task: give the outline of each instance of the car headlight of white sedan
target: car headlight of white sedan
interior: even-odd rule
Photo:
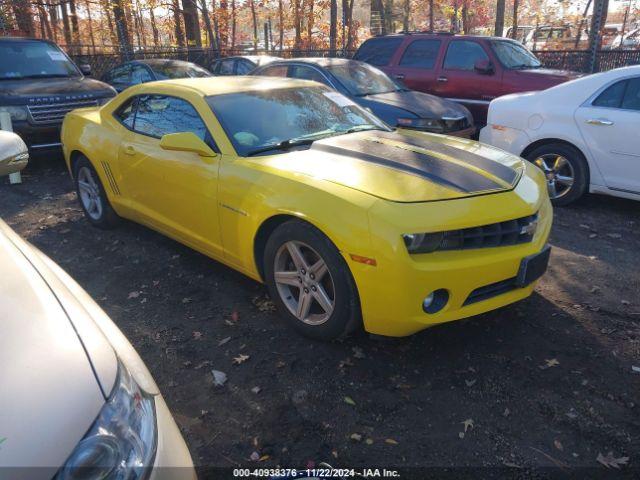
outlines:
[[[154,397],[141,390],[123,363],[119,361],[116,382],[107,402],[84,438],[80,441],[55,478],[57,480],[84,478],[118,480],[135,480],[146,479],[153,465],[157,446],[157,427]]]

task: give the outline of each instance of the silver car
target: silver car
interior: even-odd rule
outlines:
[[[195,478],[192,460],[185,443],[151,375],[134,349],[117,327],[81,287],[46,256],[28,244],[0,220],[0,467],[8,478],[34,479],[101,478],[118,479]]]

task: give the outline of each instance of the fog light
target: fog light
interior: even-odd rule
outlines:
[[[448,301],[449,297],[448,291],[444,289],[439,289],[432,292],[426,296],[422,303],[422,308],[425,313],[433,314],[438,312],[443,309],[446,305]]]

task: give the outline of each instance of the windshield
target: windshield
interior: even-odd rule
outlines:
[[[345,133],[350,130],[371,129],[389,129],[381,121],[339,93],[323,87],[306,87],[261,90],[212,96],[206,99],[233,144],[238,155],[246,156],[265,147],[274,146],[274,150],[283,142],[305,138],[316,139]]]
[[[326,67],[344,86],[352,95],[363,96],[397,91],[401,88],[382,71],[363,63],[353,62],[347,62]]]
[[[155,72],[158,79],[170,79],[189,78],[208,77],[212,75],[206,70],[194,64],[184,62],[186,63],[179,62],[181,63],[170,63],[154,65],[152,67],[153,71]]]
[[[27,78],[66,77],[78,77],[82,75],[76,67],[58,47],[47,42],[35,41],[0,41],[0,80]]]
[[[491,43],[494,51],[503,66],[508,69],[537,68],[541,67],[541,62],[528,50],[522,45],[516,42],[506,41],[493,41]]]

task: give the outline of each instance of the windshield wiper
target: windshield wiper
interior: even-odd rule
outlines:
[[[522,64],[518,64],[520,65],[515,65],[509,68],[516,70],[529,69],[534,69],[541,68],[541,65],[534,65]]]
[[[354,126],[348,129],[340,131],[339,133],[342,134],[348,134],[362,131],[375,130],[383,130],[384,132],[384,129],[377,125],[369,124],[364,124],[360,125]]]
[[[268,145],[252,150],[247,153],[247,156],[254,156],[258,154],[263,153],[274,150],[287,150],[294,147],[313,144],[312,143],[316,140],[311,138],[304,139],[289,139],[273,144]]]

